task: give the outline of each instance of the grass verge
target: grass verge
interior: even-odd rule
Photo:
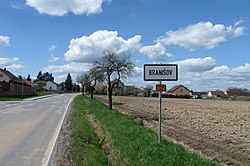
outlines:
[[[82,96],[77,96],[74,102],[76,111],[73,114],[73,148],[72,152],[74,157],[73,161],[74,161],[76,165],[92,165],[80,162],[86,160],[93,162],[103,158],[103,165],[107,165],[107,157],[98,142],[98,137],[89,123],[83,110],[87,110],[91,114],[102,124],[102,126],[108,134],[111,140],[109,143],[114,152],[116,152],[114,159],[117,160],[108,164],[115,165],[139,165],[195,165],[208,166],[217,164],[210,161],[204,160],[198,156],[190,153],[181,146],[182,145],[175,144],[163,138],[161,144],[157,144],[157,134],[148,128],[143,127],[143,124],[137,120],[121,113],[115,110],[109,110],[107,106],[96,100],[90,100],[89,98]],[[94,156],[100,155],[101,154],[105,156],[95,158]],[[74,128],[80,128],[77,130]]]
[[[19,101],[24,100],[22,98],[10,97],[0,97],[0,101]]]
[[[44,96],[54,94],[54,92],[36,92],[36,95],[32,96],[24,96],[23,98],[21,97],[0,97],[0,101],[20,101],[26,98],[30,98],[35,97]]]
[[[83,111],[87,108],[86,105],[86,99],[85,99],[81,96],[77,96],[74,100],[73,107],[74,111],[72,113],[72,120],[71,122],[73,127],[72,130],[72,157],[74,164],[78,166],[89,165],[101,166],[108,165],[108,161],[107,156],[99,143],[100,140],[92,127],[88,121]]]

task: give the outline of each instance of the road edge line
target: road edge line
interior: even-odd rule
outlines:
[[[68,111],[68,109],[70,105],[72,102],[72,100],[78,95],[76,95],[72,97],[68,103],[65,109],[66,110],[63,115],[63,116],[60,121],[59,125],[57,127],[51,140],[48,145],[46,150],[43,156],[43,158],[41,162],[40,166],[48,166],[50,159],[52,154],[58,137],[63,123],[65,118]]]

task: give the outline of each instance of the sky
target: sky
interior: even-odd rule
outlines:
[[[5,68],[15,74],[27,77],[29,73],[34,80],[39,71],[52,73],[55,78],[55,82],[59,83],[64,82],[68,73],[72,75],[74,82],[76,77],[89,71],[94,61],[101,59],[104,50],[110,50],[118,53],[126,53],[132,55],[131,60],[135,66],[133,72],[123,81],[126,85],[143,86],[150,85],[155,86],[158,82],[143,81],[143,64],[178,64],[179,81],[164,81],[168,89],[177,84],[181,84],[194,91],[225,90],[230,87],[246,88],[250,89],[250,17],[250,0],[244,0],[191,0],[187,1],[181,0],[0,0],[0,68]]]

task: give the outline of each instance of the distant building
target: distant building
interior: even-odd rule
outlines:
[[[20,80],[13,74],[4,68],[5,69],[0,69],[0,96],[26,96],[35,95],[36,93],[36,89],[29,84],[26,80]]]
[[[134,86],[126,86],[126,92],[125,92],[127,96],[135,96],[136,94],[136,87]]]
[[[197,99],[203,99],[207,97],[208,92],[191,92],[192,96],[192,98]]]
[[[5,67],[4,69],[0,69],[0,82],[8,82],[6,83],[13,82],[20,82],[20,80],[13,74],[7,70],[6,69]]]
[[[162,93],[162,97],[173,98],[191,98],[192,96],[191,91],[186,87],[182,85],[177,85],[173,87],[166,92],[164,92]],[[157,92],[153,90],[150,95],[152,97],[158,97],[159,92]]]
[[[114,95],[126,95],[126,87],[124,83],[120,81],[118,82],[118,81],[117,79],[116,79],[112,81],[111,84],[111,85],[115,84],[115,83],[119,82],[117,83],[119,84],[114,85],[113,92]]]
[[[65,85],[63,81],[62,83],[58,84],[57,89],[58,92],[61,93],[65,91]]]
[[[45,84],[44,89],[48,91],[58,91],[58,84],[53,81],[46,81]]]
[[[177,85],[168,90],[166,94],[167,96],[182,97],[187,98],[191,98],[191,91],[189,89],[182,85]]]
[[[135,92],[137,97],[142,97],[146,96],[146,90],[142,87],[138,87],[140,88],[135,88]]]
[[[207,95],[208,97],[213,98],[220,98],[225,96],[227,94],[225,92],[221,91],[209,91]]]

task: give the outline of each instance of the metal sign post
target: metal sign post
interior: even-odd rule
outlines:
[[[159,107],[160,107],[159,112],[158,133],[158,143],[161,143],[161,130],[162,112],[162,91],[166,91],[166,86],[162,84],[162,81],[177,81],[178,79],[178,66],[175,64],[145,64],[144,67],[144,81],[159,81],[160,84],[156,86],[156,90],[159,91],[159,98],[160,102]]]
[[[158,122],[159,120],[158,125],[158,143],[161,143],[161,127],[162,113],[162,93],[163,92],[159,91],[159,101],[160,99],[159,108],[160,106],[159,113],[159,119]],[[162,81],[160,81],[160,84],[162,84]]]

